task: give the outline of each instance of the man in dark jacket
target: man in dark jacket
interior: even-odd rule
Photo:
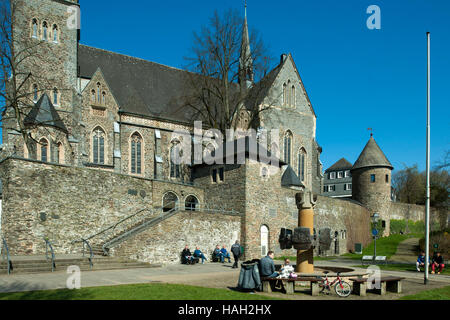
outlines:
[[[443,271],[444,267],[444,261],[442,256],[440,252],[437,252],[435,257],[433,257],[432,266],[432,274],[435,274],[435,270],[437,266],[439,269],[438,274],[439,274]]]
[[[238,268],[238,261],[241,254],[241,247],[238,240],[236,240],[235,244],[232,245],[231,250],[231,251],[233,254],[235,262],[232,268]]]
[[[266,257],[262,258],[260,262],[261,271],[261,275],[262,277],[275,278],[279,276],[279,273],[275,272],[275,266],[273,260],[274,256],[274,252],[273,251],[269,251]]]
[[[194,258],[191,253],[187,245],[186,245],[184,250],[182,252],[182,263],[186,263],[188,264],[192,262]]]

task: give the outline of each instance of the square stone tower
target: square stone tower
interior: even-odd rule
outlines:
[[[68,131],[62,139],[59,132],[52,132],[53,129],[46,130],[47,136],[58,136],[57,140],[61,140],[67,150],[67,162],[73,162],[73,158],[79,153],[77,144],[80,134],[81,99],[77,81],[77,68],[78,45],[80,32],[79,27],[80,9],[78,0],[11,0],[12,34],[14,41],[14,50],[16,54],[27,52],[16,58],[22,61],[18,66],[17,74],[22,74],[24,79],[27,79],[24,86],[26,93],[24,104],[31,109],[46,93]],[[21,135],[11,130],[3,130],[3,142],[13,146],[19,156],[26,156],[26,152]],[[46,133],[35,131],[36,138],[46,135]]]

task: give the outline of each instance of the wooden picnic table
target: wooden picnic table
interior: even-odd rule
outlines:
[[[272,286],[274,286],[278,283],[282,283],[281,284],[286,294],[294,294],[295,282],[310,282],[311,294],[314,296],[318,295],[319,291],[319,283],[322,279],[319,277],[308,277],[286,278],[275,278],[261,277],[261,281],[263,286],[263,292],[270,293],[272,292]]]

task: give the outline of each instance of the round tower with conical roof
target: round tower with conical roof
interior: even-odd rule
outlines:
[[[391,180],[393,167],[374,139],[372,134],[370,139],[351,170],[352,176],[352,198],[368,208],[372,215],[377,212],[383,221],[385,221],[385,235],[389,235],[390,231],[390,224],[389,213],[391,202]]]

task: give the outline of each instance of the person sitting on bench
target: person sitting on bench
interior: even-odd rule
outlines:
[[[444,261],[442,256],[440,252],[438,252],[437,251],[436,256],[433,257],[432,266],[431,264],[432,272],[430,273],[435,274],[436,267],[440,268],[439,269],[438,274],[439,274],[443,271],[444,267]]]
[[[273,259],[274,257],[274,253],[273,251],[269,251],[266,257],[262,258],[260,261],[260,271],[261,277],[273,278],[277,278],[279,275],[279,273],[275,271],[275,267]]]
[[[225,245],[223,245],[222,249],[220,251],[222,255],[221,256],[221,262],[224,263],[224,259],[226,258],[228,259],[228,263],[231,263],[231,259],[230,254],[227,250]]]
[[[204,264],[204,261],[207,260],[206,258],[202,252],[197,245],[195,252],[194,250],[194,257],[199,258],[203,259],[202,260],[202,264]]]
[[[220,249],[219,245],[217,245],[213,252],[213,260],[217,259],[219,261],[223,261],[223,256]]]
[[[182,252],[182,263],[185,264],[192,264],[194,262],[194,258],[191,253],[187,245],[186,245],[184,250]]]
[[[420,272],[420,267],[425,267],[425,253],[423,252],[421,252],[417,260],[416,265],[417,271]]]

